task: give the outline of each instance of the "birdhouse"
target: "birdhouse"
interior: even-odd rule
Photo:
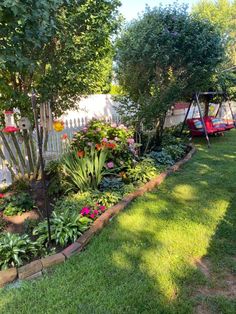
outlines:
[[[10,111],[6,111],[4,112],[5,126],[8,127],[15,127],[16,125],[15,126],[14,116],[14,112],[9,110]]]
[[[26,117],[22,117],[19,121],[19,128],[23,130],[29,130],[31,125],[29,119]]]

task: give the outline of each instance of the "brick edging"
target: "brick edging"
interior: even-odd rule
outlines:
[[[122,200],[115,205],[111,207],[95,220],[89,229],[82,234],[77,240],[77,241],[70,245],[59,253],[36,260],[18,268],[10,268],[6,270],[0,271],[0,287],[1,287],[14,281],[17,279],[23,280],[23,279],[27,280],[36,278],[42,275],[44,270],[52,266],[63,262],[67,259],[71,257],[72,255],[77,254],[82,251],[94,235],[100,232],[109,222],[116,215],[135,199],[140,196],[158,186],[164,181],[166,177],[175,172],[179,170],[181,166],[190,160],[196,151],[196,149],[193,144],[190,144],[191,149],[184,158],[177,162],[172,166],[168,168],[168,169],[133,192],[124,197]]]

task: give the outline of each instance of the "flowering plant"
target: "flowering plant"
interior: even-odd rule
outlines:
[[[88,148],[92,146],[98,151],[105,149],[108,151],[107,158],[107,162],[106,167],[109,169],[120,169],[132,164],[134,157],[135,159],[136,150],[137,146],[133,138],[133,130],[127,128],[123,125],[119,125],[119,126],[95,119],[92,119],[85,128],[75,134],[72,140],[72,148],[76,149],[79,153],[81,158],[83,157],[83,153]]]

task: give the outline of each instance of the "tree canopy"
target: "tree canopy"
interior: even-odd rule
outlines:
[[[220,30],[226,47],[226,57],[224,61],[219,68],[217,74],[214,78],[212,83],[215,88],[222,89],[227,92],[230,97],[236,99],[236,73],[232,71],[224,71],[230,69],[234,66],[236,66],[236,0],[231,1],[229,0],[200,0],[193,8],[193,13],[194,15],[203,19],[208,20],[216,27]]]
[[[132,111],[132,117],[139,121],[143,121],[146,126],[157,127],[157,138],[159,138],[164,122],[167,111],[175,101],[191,96],[194,91],[208,88],[210,86],[212,77],[218,64],[222,62],[224,55],[224,51],[222,39],[218,30],[210,23],[194,16],[189,15],[185,6],[172,5],[174,6],[161,7],[152,9],[147,7],[145,13],[138,19],[128,24],[122,33],[117,43],[117,76],[126,96],[125,109]]]
[[[3,0],[0,4],[0,107],[8,109],[16,106],[23,112],[28,112],[29,104],[28,93],[34,88],[37,92],[40,101],[49,100],[54,104],[54,110],[58,113],[73,105],[73,98],[83,94],[91,93],[102,89],[106,83],[109,68],[105,71],[103,65],[108,64],[107,59],[111,51],[111,36],[116,30],[119,23],[119,17],[118,8],[121,3],[117,0],[53,0],[49,1],[41,0]]]

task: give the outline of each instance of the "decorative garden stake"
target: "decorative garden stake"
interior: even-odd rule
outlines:
[[[38,118],[37,110],[36,105],[36,96],[34,91],[32,91],[31,100],[34,117],[35,126],[36,130],[38,146],[39,156],[40,168],[41,166],[42,181],[44,197],[44,204],[47,218],[48,232],[48,243],[50,247],[51,241],[51,236],[50,223],[49,206],[48,195],[46,182],[44,166],[43,151],[43,139],[41,135],[40,134]],[[41,125],[42,128],[45,125]]]

